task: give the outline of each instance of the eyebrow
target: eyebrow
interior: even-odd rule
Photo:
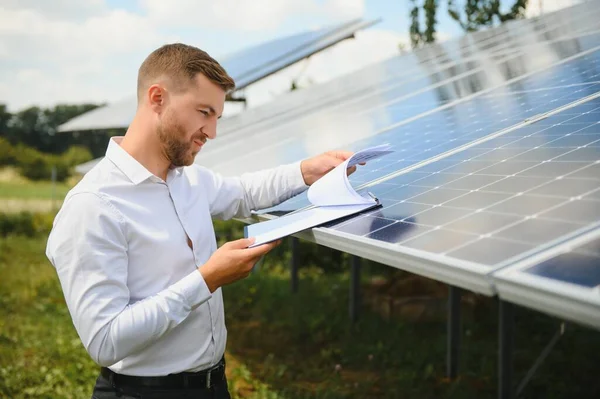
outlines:
[[[211,106],[206,104],[198,104],[198,107],[205,108],[207,108],[211,114],[216,115],[216,113],[215,109]],[[217,119],[221,119],[222,115],[217,117],[219,118]]]

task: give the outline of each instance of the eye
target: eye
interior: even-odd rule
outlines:
[[[205,116],[209,116],[209,115],[208,111],[202,110],[198,110]]]

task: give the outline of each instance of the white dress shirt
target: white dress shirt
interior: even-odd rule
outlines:
[[[225,178],[198,165],[171,169],[165,181],[153,175],[119,145],[121,138],[111,138],[105,158],[68,193],[56,217],[48,240],[46,254],[56,269],[74,325],[84,346],[95,362],[123,375],[152,376],[205,369],[217,363],[225,351],[226,332],[221,288],[211,294],[197,267],[205,263],[217,248],[212,218],[248,217],[251,211],[275,205],[307,189],[298,163],[235,177]],[[188,236],[192,243],[192,249],[187,242]]]

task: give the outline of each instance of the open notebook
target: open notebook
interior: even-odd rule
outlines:
[[[394,151],[386,144],[359,151],[314,183],[308,190],[307,195],[313,207],[291,213],[275,219],[246,226],[244,230],[245,237],[255,237],[255,242],[252,247],[276,240],[286,236],[376,207],[380,205],[379,200],[367,192],[358,193],[351,185],[347,176],[347,168],[379,157]]]

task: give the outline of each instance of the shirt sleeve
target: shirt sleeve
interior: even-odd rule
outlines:
[[[239,177],[224,177],[217,173],[211,172],[212,184],[213,189],[208,200],[212,217],[225,220],[234,217],[249,217],[252,211],[272,207],[302,192],[308,188],[301,173],[300,161],[270,169],[244,174]]]
[[[95,362],[102,366],[110,366],[145,347],[173,329],[187,318],[191,311],[210,298],[211,294],[200,272],[196,270],[174,284],[152,296],[131,304],[127,283],[128,269],[128,248],[126,229],[120,213],[107,201],[95,193],[78,193],[67,198],[56,218],[47,243],[46,255],[56,269],[71,317],[84,346]]]

